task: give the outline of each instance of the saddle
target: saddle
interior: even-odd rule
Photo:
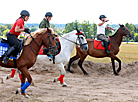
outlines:
[[[61,50],[61,45],[59,39],[60,38],[55,38],[57,47],[58,49],[58,51],[55,55],[55,56],[59,54]],[[39,55],[47,55],[47,53],[50,52],[46,49],[44,49],[44,46],[42,46],[39,52]]]
[[[2,38],[1,37],[0,46],[0,57],[2,58],[3,57],[5,52],[8,51],[9,48],[13,46],[7,41],[9,40]],[[23,46],[22,41],[23,40],[19,40],[20,42],[19,50],[18,51],[14,51],[10,57],[9,59],[11,60],[16,59],[18,59],[21,54]]]
[[[97,49],[101,50],[105,50],[104,43],[102,40],[95,38],[94,41],[94,48]],[[109,50],[111,47],[111,38],[108,36],[109,40],[108,47]]]

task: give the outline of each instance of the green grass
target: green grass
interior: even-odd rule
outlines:
[[[123,63],[130,63],[134,61],[138,61],[138,44],[137,43],[135,44],[136,43],[129,44],[131,43],[128,44],[124,43],[120,46],[120,50],[117,56]],[[111,62],[110,58],[107,57],[103,58],[95,58],[90,56],[86,56],[88,57],[84,60],[88,60],[96,63],[110,63]],[[71,57],[75,55],[76,54],[76,50],[75,48],[71,55]]]

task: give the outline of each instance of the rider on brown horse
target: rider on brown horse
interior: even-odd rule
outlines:
[[[3,57],[3,63],[6,64],[7,64],[7,62],[10,56],[15,50],[17,53],[20,46],[20,43],[18,39],[18,37],[21,33],[23,31],[27,33],[31,33],[30,32],[29,28],[24,28],[24,21],[28,21],[30,14],[28,11],[24,10],[22,10],[20,14],[22,16],[18,18],[11,29],[10,32],[8,32],[6,36],[7,36],[7,39],[10,44],[12,47],[9,48],[8,51],[6,51]]]
[[[111,51],[108,51],[108,47],[109,39],[105,34],[105,28],[109,30],[113,30],[114,29],[109,27],[106,25],[106,21],[107,22],[110,20],[106,20],[106,16],[104,15],[100,15],[99,19],[102,21],[97,25],[97,38],[103,41],[104,42],[105,52],[107,56],[110,52],[111,54]]]
[[[39,25],[39,28],[45,28],[49,27],[50,29],[50,25],[49,21],[52,19],[53,15],[51,12],[47,12],[45,15],[45,17],[41,22]],[[45,52],[46,52],[48,57],[50,61],[54,58],[53,57],[51,54],[49,54],[48,50],[45,50]]]

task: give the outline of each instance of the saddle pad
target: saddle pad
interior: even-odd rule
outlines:
[[[7,43],[1,43],[1,40],[0,43],[0,57],[2,57],[2,56],[9,48],[9,44]],[[16,59],[18,59],[20,56],[22,52],[22,51],[21,49],[20,53],[18,53],[16,57],[11,56],[9,59],[11,60]]]
[[[96,49],[105,50],[105,48],[102,44],[101,40],[98,40],[94,39],[94,48]],[[109,44],[108,49],[112,48],[111,47],[111,43]],[[109,36],[110,43],[111,42],[111,40]]]

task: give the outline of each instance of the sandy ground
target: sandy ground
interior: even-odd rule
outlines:
[[[30,97],[30,99],[26,99],[21,95],[16,95],[14,94],[16,90],[16,89],[20,87],[20,82],[18,77],[18,73],[13,79],[6,80],[7,73],[8,75],[10,71],[10,69],[4,68],[0,68],[0,102],[138,102],[138,62],[126,63],[122,63],[122,69],[118,77],[113,74],[111,63],[105,63],[107,64],[99,63],[94,63],[89,61],[85,61],[83,65],[89,74],[89,76],[85,76],[82,72],[77,65],[77,61],[75,61],[72,65],[71,67],[72,73],[67,72],[65,80],[68,85],[68,87],[62,87],[58,82],[54,83],[52,82],[55,77],[59,76],[59,69],[53,66],[50,67],[37,64],[36,64],[31,68],[29,72],[31,73],[34,83],[34,86],[30,86],[27,90],[27,93]],[[116,68],[118,68],[118,64],[116,62]]]

